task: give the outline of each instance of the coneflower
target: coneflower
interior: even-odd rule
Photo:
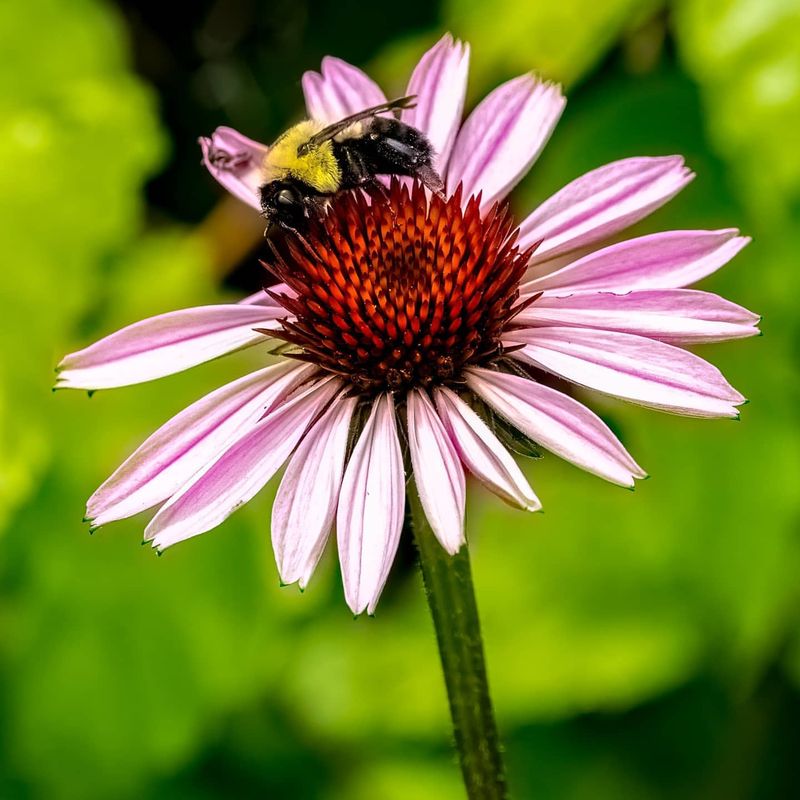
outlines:
[[[735,417],[744,398],[708,363],[683,346],[756,335],[758,316],[713,294],[684,288],[726,264],[748,241],[734,230],[662,232],[607,245],[607,241],[669,200],[694,177],[678,156],[626,159],[599,168],[570,183],[517,224],[503,201],[541,152],[565,105],[558,87],[524,75],[497,88],[461,124],[469,49],[447,36],[422,57],[407,87],[418,103],[401,118],[426,134],[438,155],[435,165],[446,184],[446,197],[431,196],[417,183],[393,179],[388,187],[338,194],[302,236],[290,233],[265,264],[281,283],[238,304],[185,309],[138,322],[62,360],[57,386],[94,390],[152,380],[245,347],[261,345],[267,354],[282,340],[281,360],[203,397],[157,430],[89,499],[87,515],[96,527],[160,505],[144,534],[159,550],[215,527],[254,495],[286,464],[273,509],[272,540],[282,582],[306,585],[334,528],[347,602],[354,613],[373,612],[390,570],[404,524],[407,480],[412,475],[424,519],[447,554],[457,554],[464,543],[465,474],[471,473],[502,499],[524,510],[537,511],[541,503],[495,430],[510,427],[547,450],[615,484],[628,487],[646,474],[602,420],[578,400],[537,380],[545,372],[588,389],[668,412],[703,417]],[[329,122],[385,101],[385,95],[363,72],[337,59],[325,58],[321,74],[307,73],[302,81],[310,118]],[[201,142],[207,168],[232,193],[258,210],[261,164],[268,148],[224,127]],[[458,624],[443,617],[436,622],[447,671],[443,626]],[[428,589],[435,592],[436,568],[428,564]],[[501,771],[498,755],[487,770]],[[484,722],[494,737],[490,709]]]

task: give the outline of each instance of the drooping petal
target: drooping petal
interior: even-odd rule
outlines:
[[[385,102],[386,98],[379,86],[361,70],[338,58],[327,56],[322,60],[321,73],[309,71],[303,74],[302,83],[309,118],[326,123],[332,123],[358,112]]]
[[[514,319],[515,324],[534,327],[565,326],[611,330],[644,336],[679,345],[715,342],[752,336],[759,333],[756,326],[761,318],[745,309],[712,293],[686,289],[664,289],[619,294],[603,292],[561,296],[543,295]]]
[[[462,461],[469,471],[489,489],[510,504],[528,511],[537,511],[541,509],[541,504],[515,460],[480,417],[450,389],[441,386],[434,391],[434,399],[438,413]]]
[[[355,614],[373,613],[384,586],[397,549],[403,522],[405,501],[405,481],[402,455],[397,434],[394,403],[391,394],[383,394],[375,401],[369,418],[352,453],[344,475],[337,514],[337,531],[338,547],[346,601]]]
[[[451,192],[462,181],[464,201],[482,191],[482,208],[488,208],[494,201],[504,198],[527,172],[546,144],[561,115],[566,101],[558,86],[543,82],[531,75],[523,75],[505,83],[493,91],[478,105],[465,122],[458,134],[448,168],[446,183]]]
[[[216,459],[225,448],[256,422],[278,402],[315,372],[314,366],[294,363],[287,360],[248,375],[207,395],[185,409],[152,434],[97,490],[87,502],[87,516],[95,527],[131,516],[164,501],[182,487],[200,470]]]
[[[520,225],[520,246],[523,250],[541,240],[531,262],[535,264],[605,239],[627,228],[651,213],[678,193],[694,176],[679,156],[629,158],[613,162],[585,174],[570,183],[539,206]]]
[[[420,390],[414,390],[407,394],[407,425],[410,456],[416,484],[421,503],[432,530],[445,550],[453,556],[465,542],[464,523],[466,492],[464,472],[457,453],[428,396]]]
[[[342,479],[350,422],[359,399],[340,395],[307,433],[289,461],[273,505],[271,530],[273,547],[281,580],[286,584],[298,582],[301,588],[305,588],[322,554],[334,521]]]
[[[262,182],[261,168],[269,148],[265,145],[248,138],[233,129],[226,127],[218,127],[210,137],[201,137],[199,141],[205,166],[214,178],[226,189],[237,198],[259,211],[261,210],[259,188]]]
[[[645,474],[606,425],[589,409],[561,392],[516,375],[475,368],[467,372],[467,385],[497,412],[525,434],[552,452],[586,470],[616,484],[629,487],[633,486],[634,478],[644,478]]]
[[[745,400],[724,378],[718,369],[693,353],[662,342],[626,333],[591,329],[547,327],[512,332],[513,340],[527,345],[522,349],[514,352],[513,356],[584,387],[650,407],[677,414],[702,417],[738,417],[736,406]]]
[[[279,406],[243,434],[214,462],[201,471],[159,510],[145,530],[145,540],[153,542],[153,546],[160,550],[214,528],[253,497],[273,476],[288,457],[312,422],[340,389],[341,383],[338,379],[324,379],[317,382],[289,401]]]
[[[179,372],[221,356],[266,340],[265,336],[253,329],[268,327],[276,320],[287,316],[287,312],[279,306],[267,307],[259,305],[227,304],[188,308],[145,319],[119,330],[84,349],[66,356],[59,365],[56,387],[89,390],[113,388],[144,382]]]
[[[550,294],[566,294],[590,291],[605,291],[622,292],[685,287],[711,274],[732,259],[750,240],[732,229],[713,231],[670,231],[634,238],[598,250],[553,272],[526,282],[520,287],[523,295],[544,291]]]
[[[424,54],[413,72],[406,91],[406,95],[417,95],[416,108],[404,110],[401,116],[402,121],[416,128],[425,134],[431,143],[436,155],[432,164],[440,175],[445,172],[461,121],[466,92],[469,63],[469,45],[453,39],[450,34],[446,34],[428,51]]]

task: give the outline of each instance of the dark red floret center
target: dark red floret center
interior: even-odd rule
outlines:
[[[307,232],[288,234],[266,265],[292,292],[273,292],[290,314],[276,335],[295,347],[292,355],[344,376],[361,391],[397,390],[458,382],[465,367],[489,363],[502,355],[501,334],[521,307],[517,304],[519,284],[531,254],[515,247],[516,228],[506,206],[495,206],[481,216],[479,199],[473,198],[462,208],[460,191],[446,200],[434,195],[429,200],[419,183],[409,187],[394,179],[389,189],[345,192],[333,197],[326,213],[311,221]]]

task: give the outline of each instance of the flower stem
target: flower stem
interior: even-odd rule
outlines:
[[[455,556],[450,556],[435,538],[420,505],[415,488],[410,486],[408,494],[414,538],[418,549],[427,599],[433,619],[448,696],[457,749],[467,794],[470,800],[507,800],[508,794],[501,750],[488,686],[483,646],[472,579],[468,549],[465,545]]]

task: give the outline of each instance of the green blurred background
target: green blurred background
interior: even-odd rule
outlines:
[[[226,123],[267,142],[303,113],[299,77],[330,52],[369,69],[391,94],[401,92],[414,60],[446,29],[473,44],[470,105],[498,82],[530,68],[566,84],[568,109],[547,150],[513,198],[520,213],[586,170],[623,156],[684,153],[699,178],[637,231],[739,225],[755,243],[704,286],[763,313],[765,338],[716,346],[707,353],[750,400],[741,423],[685,420],[590,397],[653,478],[629,494],[550,457],[526,465],[547,511],[531,518],[472,489],[468,522],[490,671],[515,797],[565,800],[766,799],[800,797],[797,751],[800,744],[800,462],[797,369],[800,219],[800,4],[794,0],[557,0],[408,0],[394,6],[346,1],[197,0],[183,13],[154,1],[27,0],[0,3],[0,318],[0,798],[318,798],[322,800],[445,800],[464,796],[450,746],[444,689],[412,549],[404,543],[376,618],[353,621],[343,601],[335,559],[328,552],[308,592],[280,588],[267,533],[272,488],[217,530],[157,557],[139,545],[144,519],[118,523],[90,538],[81,522],[85,498],[146,434],[190,401],[258,361],[252,352],[149,385],[95,395],[50,393],[53,367],[62,354],[137,318],[182,306],[235,298],[259,282],[260,222],[222,192],[201,168],[196,137]]]

